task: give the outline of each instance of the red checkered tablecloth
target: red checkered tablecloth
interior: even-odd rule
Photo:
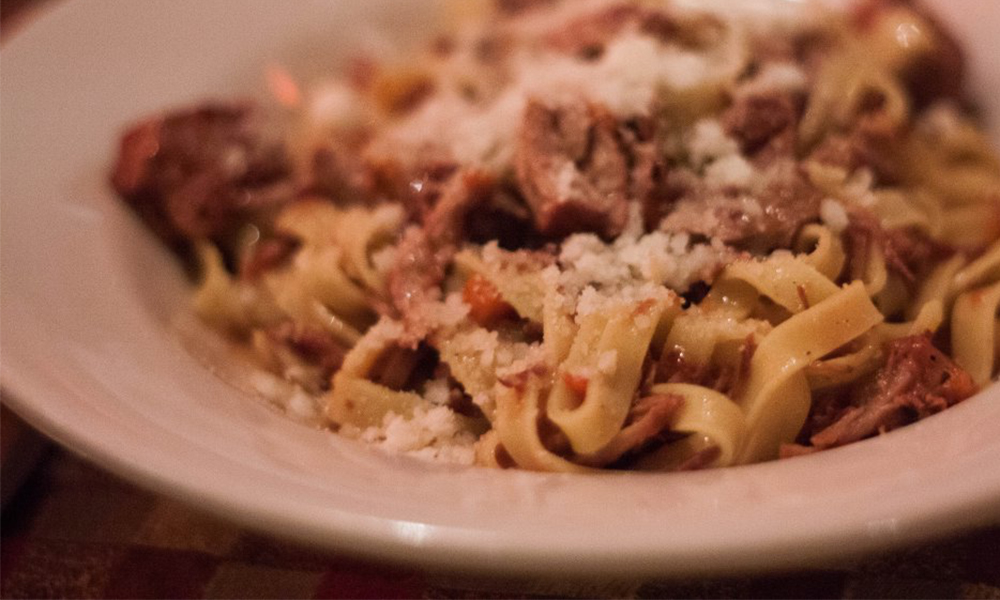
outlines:
[[[0,596],[7,598],[502,598],[594,597],[775,598],[1000,598],[1000,527],[986,528],[951,539],[872,556],[849,567],[828,570],[713,579],[580,581],[465,577],[370,563],[297,545],[249,531],[202,513],[194,508],[135,487],[55,447],[46,445],[37,462],[32,459],[39,438],[4,410],[2,417],[4,507],[0,543]],[[25,460],[36,463],[21,483],[13,480]]]

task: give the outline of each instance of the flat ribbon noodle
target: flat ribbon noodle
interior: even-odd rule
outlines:
[[[664,306],[664,302],[649,299],[632,306],[620,306],[608,309],[583,321],[569,357],[560,368],[560,373],[573,373],[574,369],[585,368],[591,372],[583,400],[579,401],[576,391],[571,389],[563,377],[557,376],[549,399],[548,416],[567,436],[575,452],[582,454],[592,454],[606,445],[622,428],[638,385],[644,360]],[[613,365],[602,364],[608,357],[613,357]]]
[[[956,292],[962,291],[977,285],[997,281],[1000,277],[1000,240],[993,243],[983,255],[970,263],[955,274],[952,283],[952,289]]]
[[[962,269],[966,259],[960,253],[935,266],[921,284],[915,298],[905,312],[907,318],[914,319],[927,303],[937,301],[941,303],[942,307],[946,310],[950,308],[956,292],[954,285],[957,273]]]
[[[468,327],[452,333],[435,342],[435,346],[439,352],[441,361],[448,365],[451,374],[471,396],[491,392],[497,380],[492,358],[487,355],[487,347],[493,345],[496,336],[482,327]],[[492,337],[489,344],[480,343],[483,337]]]
[[[915,318],[911,322],[895,323],[882,323],[875,327],[875,334],[882,343],[909,336],[936,332],[944,320],[945,313],[943,303],[939,300],[932,300],[924,304]]]
[[[728,311],[693,311],[689,310],[675,319],[663,347],[665,352],[670,351],[677,352],[686,363],[701,367],[707,366],[714,358],[720,345],[731,343],[742,344],[750,335],[757,339],[763,338],[772,328],[767,321],[741,318]]]
[[[750,378],[742,405],[747,416],[748,437],[738,456],[738,463],[750,463],[777,457],[779,446],[792,440],[802,426],[808,413],[811,397],[804,370],[810,364],[868,331],[883,320],[883,316],[871,302],[862,284],[856,281],[815,306],[790,318],[776,327],[760,344],[751,361]]]
[[[396,391],[370,380],[371,372],[381,355],[387,350],[402,331],[400,323],[383,318],[364,335],[346,356],[341,368],[333,378],[332,387],[327,397],[326,414],[331,421],[340,425],[349,424],[361,427],[379,426],[388,414],[393,413],[408,417],[412,415],[415,407],[431,405],[417,393]]]
[[[521,468],[542,471],[587,473],[595,470],[571,462],[553,453],[544,445],[539,436],[538,425],[542,412],[542,382],[536,376],[529,376],[524,387],[510,387],[499,385],[497,391],[497,408],[494,428],[504,449]]]
[[[806,254],[802,255],[801,260],[806,264],[812,267],[828,279],[832,281],[836,280],[843,270],[846,258],[842,242],[828,227],[815,224],[809,224],[804,227],[798,238],[798,246],[801,251],[806,247],[813,246],[813,250]]]
[[[373,209],[351,208],[344,211],[342,218],[337,220],[336,237],[338,244],[343,248],[346,270],[363,284],[367,290],[380,295],[386,287],[385,277],[373,266],[371,257],[373,252],[391,242],[402,226],[404,218],[401,206],[385,204]]]
[[[745,417],[742,409],[727,396],[702,386],[677,383],[679,384],[659,384],[652,387],[653,394],[675,394],[684,397],[684,403],[671,427],[672,431],[682,432],[707,438],[709,445],[719,448],[719,457],[709,466],[718,467],[733,465],[746,433]]]
[[[543,343],[546,350],[551,364],[557,365],[565,361],[571,350],[574,338],[579,330],[571,315],[568,300],[560,291],[558,285],[558,269],[554,266],[546,269],[542,274],[545,291],[543,302],[542,320],[543,330]]]
[[[496,288],[503,300],[512,306],[519,316],[536,323],[542,323],[545,288],[540,272],[536,270],[522,270],[509,266],[502,266],[490,261],[486,261],[469,250],[464,250],[456,255],[455,260],[456,265],[463,270],[483,276]],[[496,250],[499,254],[504,251]]]
[[[767,297],[793,314],[805,310],[810,306],[818,303],[835,294],[840,289],[832,281],[806,262],[789,254],[778,254],[761,261],[757,260],[748,260],[738,261],[726,267],[720,276],[721,282],[739,280],[751,285],[761,295]]]
[[[956,299],[951,320],[952,332],[952,347],[955,361],[969,373],[975,383],[980,386],[986,385],[991,379],[996,362],[996,350],[997,312],[1000,307],[1000,283],[995,283],[989,286],[965,292]]]
[[[881,363],[882,355],[878,341],[879,337],[872,332],[859,339],[858,349],[829,359],[818,360],[807,366],[805,370],[809,387],[813,390],[823,389],[848,384],[875,370]]]
[[[215,245],[207,241],[201,241],[194,245],[201,271],[200,280],[193,299],[193,306],[196,313],[203,320],[217,327],[232,332],[245,333],[253,328],[274,323],[281,319],[281,311],[271,301],[270,297],[232,277],[226,270],[221,253]]]
[[[870,207],[884,228],[889,230],[913,227],[934,236],[940,233],[942,225],[943,210],[938,200],[930,194],[892,189],[876,190],[870,195],[873,201]]]
[[[855,381],[877,369],[882,363],[884,359],[881,348],[889,341],[909,336],[936,332],[944,319],[944,309],[941,300],[933,300],[924,304],[921,310],[912,321],[901,323],[880,323],[855,342],[857,349],[839,356],[815,361],[806,368],[806,373],[810,387],[814,390],[844,385]]]
[[[338,375],[334,379],[333,388],[327,407],[327,415],[331,421],[340,425],[348,424],[363,428],[382,425],[387,414],[395,414],[409,418],[419,406],[431,406],[420,395],[413,392],[396,391],[363,378]]]

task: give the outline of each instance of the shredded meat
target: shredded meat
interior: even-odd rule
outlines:
[[[733,397],[739,397],[749,377],[750,363],[757,347],[755,337],[750,333],[740,347],[740,362],[736,365],[726,365],[720,368],[710,368],[705,365],[694,364],[684,358],[683,354],[675,350],[664,351],[655,367],[654,381],[658,383],[690,383],[712,389]]]
[[[671,188],[666,164],[657,135],[656,123],[650,118],[644,117],[627,120],[619,126],[619,133],[623,148],[626,150],[629,167],[629,198],[638,201],[641,208],[644,226],[648,230],[654,229],[662,217],[676,199],[675,189]]]
[[[313,149],[310,163],[303,186],[306,194],[326,196],[339,204],[363,203],[368,204],[372,203],[378,198],[379,186],[378,171],[361,158],[360,148],[363,144],[363,138],[347,139],[341,137],[334,139],[325,139]]]
[[[874,381],[861,389],[855,404],[844,410],[837,420],[811,437],[811,444],[817,448],[828,448],[846,444],[889,431],[936,413],[963,400],[976,392],[976,387],[968,373],[932,345],[929,336],[919,335],[902,338],[891,342],[887,346],[888,359],[885,366],[877,371]]]
[[[661,168],[659,174],[659,180],[654,183],[652,190],[653,192],[642,198],[642,216],[644,225],[647,230],[654,230],[658,228],[667,214],[673,211],[677,203],[680,199],[694,194],[697,185],[692,178],[696,177],[690,170],[680,169],[665,170]]]
[[[654,394],[638,399],[631,408],[624,427],[607,445],[595,454],[580,458],[582,463],[603,466],[614,462],[629,453],[640,450],[647,444],[656,440],[658,436],[666,430],[684,403],[684,397],[674,394]]]
[[[608,237],[616,236],[622,231],[627,217],[627,197],[630,189],[628,156],[622,147],[617,131],[618,125],[613,116],[602,107],[577,104],[551,108],[537,101],[530,101],[526,109],[515,159],[516,174],[523,193],[533,213],[537,229],[545,235],[559,236],[581,231],[593,231]]]
[[[420,344],[414,348],[392,345],[385,349],[375,362],[370,371],[372,381],[396,391],[415,390],[434,373],[439,361],[437,352],[427,344]]]
[[[773,153],[778,154],[787,154],[793,151],[795,143],[795,131],[799,118],[799,111],[796,100],[788,93],[771,92],[760,94],[750,94],[737,97],[733,103],[720,117],[726,133],[738,141],[743,151],[748,155],[752,155],[770,144],[774,144]]]
[[[433,327],[426,312],[425,306],[441,299],[440,285],[444,278],[446,265],[453,248],[447,248],[442,251],[436,249],[423,229],[413,226],[406,230],[397,248],[396,260],[387,277],[388,288],[393,307],[403,319],[406,329],[406,337],[400,342],[405,346],[415,348],[418,343]]]
[[[445,188],[452,179],[458,169],[458,165],[450,161],[433,161],[418,167],[418,174],[411,176],[406,184],[401,186],[401,193],[399,197],[411,220],[418,222],[423,222],[443,193]]]
[[[266,121],[251,104],[213,104],[209,103],[150,119],[137,124],[122,136],[118,160],[112,175],[112,185],[162,239],[174,244],[181,244],[187,240],[208,237],[223,241],[247,222],[262,222],[269,213],[293,198],[295,190],[290,178],[291,168],[284,144],[266,136]]]
[[[870,169],[881,185],[888,185],[898,182],[901,177],[898,162],[898,154],[905,134],[894,126],[884,113],[877,111],[861,116],[851,129],[845,133],[834,133],[827,136],[809,155],[809,159],[824,164],[841,168],[848,172],[864,167]]]
[[[531,211],[517,191],[512,186],[504,184],[499,186],[487,199],[484,203],[468,213],[464,223],[466,240],[473,243],[483,244],[495,240],[501,248],[511,250],[528,247],[534,247],[540,244],[540,239],[534,228]]]
[[[411,176],[399,195],[410,219],[434,230],[430,236],[440,239],[444,236],[480,244],[496,239],[503,248],[517,248],[535,244],[531,212],[515,189],[506,182],[497,180],[485,171],[470,169],[460,170],[456,164],[448,161],[433,161],[419,168],[417,175]]]
[[[910,228],[887,230],[882,227],[877,217],[869,212],[855,207],[849,214],[849,226],[845,231],[844,238],[849,259],[849,273],[862,273],[870,258],[873,247],[878,247],[885,258],[887,268],[903,277],[905,281],[911,284],[917,280],[918,275],[924,272],[928,264],[946,257],[953,253],[953,249],[933,240],[921,231]]]
[[[410,379],[420,358],[419,353],[419,347],[416,349],[397,346],[390,346],[384,350],[370,370],[372,381],[395,391],[403,390]]]
[[[712,445],[697,452],[688,458],[677,467],[677,471],[687,471],[704,469],[712,465],[720,457],[721,450],[718,446]]]
[[[818,220],[822,194],[809,184],[793,164],[789,162],[772,167],[768,182],[761,192],[757,194],[712,190],[698,186],[687,189],[659,225],[662,230],[670,232],[684,232],[717,239],[740,248],[756,252],[766,252],[778,247],[788,247],[803,224]]]
[[[286,263],[300,246],[300,241],[293,236],[276,233],[271,237],[258,241],[253,247],[245,261],[240,266],[240,276],[244,279],[252,281],[258,278],[264,273]]]
[[[433,198],[425,200],[422,226],[412,226],[405,231],[397,248],[396,258],[387,278],[392,307],[403,320],[406,330],[404,345],[413,346],[433,329],[433,319],[428,307],[441,298],[440,284],[444,281],[445,270],[455,251],[456,246],[466,235],[466,221],[471,213],[490,202],[496,188],[494,179],[486,173],[471,168],[453,172],[439,187]]]
[[[424,222],[424,226],[428,239],[435,245],[439,247],[456,244],[465,238],[465,223],[472,211],[487,204],[495,191],[495,179],[484,172],[472,169],[467,169],[457,173],[448,180],[436,202],[426,215]]]
[[[327,331],[315,326],[289,321],[285,321],[274,326],[267,330],[268,338],[277,346],[288,349],[297,357],[307,363],[320,368],[320,387],[328,386],[330,378],[341,366],[348,349],[345,345],[335,338]]]

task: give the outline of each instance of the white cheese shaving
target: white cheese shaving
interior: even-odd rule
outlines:
[[[836,200],[831,198],[826,198],[821,202],[820,209],[820,216],[825,225],[834,233],[839,235],[848,227],[849,223],[848,215],[842,204]]]

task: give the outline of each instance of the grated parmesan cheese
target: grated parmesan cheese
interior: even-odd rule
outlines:
[[[443,378],[429,379],[424,386],[423,397],[434,405],[442,406],[448,404],[450,396],[450,387],[447,379]]]
[[[849,224],[849,218],[845,209],[841,203],[834,199],[830,198],[826,198],[821,202],[820,209],[820,216],[825,225],[827,225],[831,231],[837,234],[842,234]]]
[[[755,180],[756,170],[744,157],[738,154],[731,154],[714,161],[705,168],[705,181],[711,188],[726,188],[747,189],[751,187]]]
[[[617,350],[608,350],[600,355],[598,358],[597,367],[598,371],[607,376],[613,376],[617,370],[618,358],[618,354]]]
[[[395,413],[387,414],[381,426],[367,428],[361,431],[358,436],[362,441],[391,453],[405,454],[421,459],[472,465],[474,458],[475,435],[463,428],[458,415],[446,406],[435,406],[430,408],[418,407],[410,419]]]
[[[491,69],[484,73],[481,65],[461,68],[446,60],[437,67],[439,92],[402,120],[383,129],[369,147],[368,153],[400,158],[437,156],[443,159],[459,157],[464,161],[501,172],[510,166],[517,130],[509,124],[518,123],[529,98],[543,98],[554,105],[583,99],[606,106],[613,114],[623,117],[649,114],[663,89],[689,90],[734,79],[747,63],[740,28],[732,22],[717,47],[694,49],[637,30],[627,29],[614,38],[597,61],[583,61],[537,44],[514,44],[502,70],[503,87],[486,100],[467,98],[461,90],[472,88],[497,88],[496,82],[482,80],[498,77]],[[539,22],[523,21],[504,25],[509,35],[529,37],[570,17],[553,10]],[[591,4],[575,0],[564,9],[580,16],[606,7],[606,2]],[[468,52],[463,49],[453,54],[451,61],[468,62]],[[559,180],[564,187],[570,185],[569,173]],[[464,43],[474,46],[476,36],[470,36]]]
[[[796,93],[803,92],[807,89],[808,81],[806,74],[799,66],[789,62],[767,62],[756,75],[737,90],[737,94],[758,94],[768,92],[787,92]]]
[[[592,313],[611,301],[634,303],[647,299],[663,298],[670,293],[667,288],[683,292],[693,283],[704,279],[731,259],[733,252],[717,240],[707,243],[692,244],[688,234],[655,231],[637,238],[623,235],[609,245],[593,234],[576,234],[568,238],[563,244],[558,261],[562,269],[559,275],[559,287],[569,298],[577,298],[577,313],[583,315]]]
[[[716,119],[702,119],[694,124],[689,134],[687,145],[690,160],[695,167],[701,167],[707,163],[722,157],[739,154],[739,145],[734,139],[726,135],[720,122]]]

